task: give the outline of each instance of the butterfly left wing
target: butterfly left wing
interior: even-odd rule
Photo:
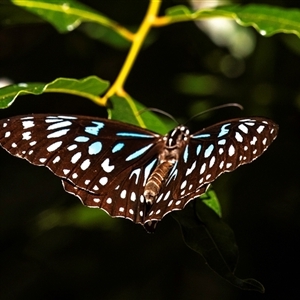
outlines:
[[[171,211],[183,209],[188,202],[204,193],[211,183],[219,176],[223,173],[233,171],[239,166],[243,164],[249,163],[258,157],[264,152],[277,136],[278,131],[278,127],[273,121],[263,118],[256,117],[247,119],[234,119],[219,123],[204,129],[190,136],[181,154],[179,159],[172,168],[155,202],[150,209],[148,216],[148,220],[153,221],[158,221]]]
[[[103,208],[110,216],[127,218],[137,223],[143,224],[147,208],[143,198],[144,186],[157,161],[157,154],[163,146],[161,136],[144,129],[131,125],[111,120],[81,116],[69,116],[36,114],[31,116],[20,116],[0,121],[0,145],[11,154],[24,159],[35,165],[48,167],[54,174],[61,178],[66,191],[78,196],[86,206]]]

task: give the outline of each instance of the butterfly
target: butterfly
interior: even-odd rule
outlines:
[[[278,126],[269,119],[257,117],[231,119],[212,125],[191,135],[187,126],[179,125],[164,136],[136,126],[112,120],[85,116],[50,114],[37,114],[9,118],[0,121],[0,145],[12,155],[25,159],[34,165],[45,166],[61,179],[64,188],[67,192],[76,196],[87,206],[101,208],[113,217],[122,217],[144,226],[148,232],[153,232],[157,223],[167,214],[175,210],[182,210],[188,202],[205,193],[210,184],[222,173],[235,170],[238,166],[251,162],[262,154],[277,136]]]

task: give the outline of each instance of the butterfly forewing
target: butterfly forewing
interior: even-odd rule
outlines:
[[[41,115],[21,116],[0,121],[0,145],[13,155],[23,158],[36,165],[46,166],[55,174],[61,178],[66,191],[79,197],[84,204],[90,207],[100,207],[113,217],[123,217],[146,226],[149,231],[154,231],[156,221],[160,220],[169,212],[182,209],[191,200],[204,193],[211,183],[222,173],[232,171],[242,164],[249,163],[263,153],[277,136],[278,126],[270,120],[262,118],[234,119],[219,123],[190,135],[186,126],[178,126],[165,137],[138,127],[115,121],[104,119],[81,116]],[[155,169],[160,163],[170,164],[170,169],[159,182],[159,191],[152,204],[146,204],[144,194],[146,183]],[[160,157],[167,157],[159,155],[165,151],[169,153],[178,153],[169,162],[159,161]],[[177,138],[182,140],[177,144]],[[156,178],[162,177],[158,173]]]

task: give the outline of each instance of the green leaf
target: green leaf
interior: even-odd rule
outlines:
[[[79,80],[67,78],[59,78],[49,83],[21,83],[4,87],[0,89],[0,108],[5,108],[11,105],[14,101],[19,95],[23,95],[30,94],[39,95],[43,93],[49,92],[74,94],[75,95],[87,98],[98,103],[99,103],[99,95],[103,93],[109,87],[109,83],[95,76],[90,76]]]
[[[260,4],[250,4],[245,6],[237,5],[227,6],[207,9],[193,10],[183,5],[172,7],[166,11],[166,15],[171,18],[170,23],[191,20],[203,20],[208,18],[221,17],[225,17],[229,19],[232,19],[242,26],[253,26],[262,36],[270,36],[280,32],[294,34],[300,37],[300,9],[292,9]]]
[[[93,228],[98,227],[102,229],[111,230],[115,230],[114,222],[112,218],[102,210],[96,209],[85,209],[79,206],[75,206],[67,209],[57,208],[51,208],[43,211],[36,217],[35,224],[39,231],[44,231],[49,230],[55,227],[62,226],[74,226],[84,228]]]
[[[219,202],[216,194],[213,189],[208,189],[205,194],[201,195],[200,198],[203,202],[205,204],[209,207],[220,217],[222,216],[220,203]]]
[[[67,0],[69,1],[61,0],[11,0],[14,5],[21,7],[32,13],[37,15],[50,23],[60,32],[68,32],[74,29],[80,25],[84,21],[89,20],[93,21],[102,19],[101,23],[106,23],[107,18],[103,16],[98,12],[74,0]]]
[[[93,38],[96,38],[111,45],[119,47],[127,47],[131,44],[127,42],[133,40],[133,34],[128,30],[106,16],[91,8],[74,0],[54,0],[11,0],[13,4],[22,8],[36,15],[53,25],[59,32],[64,33],[69,32],[75,29],[84,22],[96,23],[92,26],[93,34]],[[84,29],[91,35],[91,29],[88,27]]]
[[[86,35],[95,40],[101,41],[109,45],[119,49],[128,49],[131,45],[131,41],[128,39],[124,39],[124,37],[117,31],[109,27],[98,25],[100,24],[88,22],[90,23],[85,23],[80,27],[81,31],[85,33]]]
[[[131,98],[131,97],[127,95],[123,97],[115,96],[110,98],[111,102],[111,106],[108,110],[110,120],[111,119],[117,120],[135,125],[140,127],[147,128],[161,134],[166,134],[174,125],[174,123],[172,127],[167,126],[165,122],[164,122],[155,114],[148,110],[144,110],[147,108],[137,101]]]
[[[173,212],[172,215],[178,222],[181,228],[185,243],[193,250],[200,254],[206,261],[210,268],[232,284],[242,289],[264,292],[264,287],[257,281],[253,279],[241,279],[235,276],[234,274],[238,259],[238,250],[232,230],[227,224],[223,222],[217,214],[199,199],[197,199],[188,204],[185,209],[179,212]]]

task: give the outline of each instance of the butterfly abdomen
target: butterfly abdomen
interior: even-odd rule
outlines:
[[[146,185],[145,184],[144,195],[147,204],[153,204],[159,192],[164,181],[167,177],[170,170],[174,163],[171,161],[165,161],[158,165],[148,179]]]

